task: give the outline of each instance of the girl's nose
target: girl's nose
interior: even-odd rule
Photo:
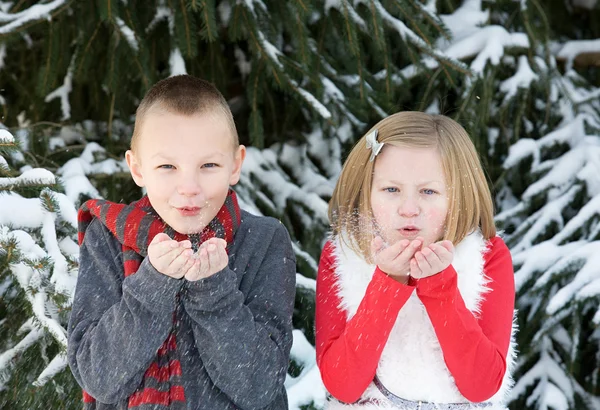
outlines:
[[[404,217],[414,217],[419,215],[420,211],[420,207],[417,200],[414,198],[404,198],[401,203],[398,210],[399,214]]]

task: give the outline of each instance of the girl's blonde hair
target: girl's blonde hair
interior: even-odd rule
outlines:
[[[370,200],[373,178],[374,165],[378,158],[370,162],[371,150],[366,148],[366,137],[374,128],[378,130],[377,142],[408,148],[436,148],[440,155],[448,189],[449,206],[445,226],[444,238],[458,244],[471,232],[480,228],[484,238],[489,239],[497,235],[493,219],[493,205],[490,190],[477,152],[465,129],[455,121],[443,115],[432,115],[420,112],[399,112],[380,121],[359,140],[350,153],[344,165],[329,204],[329,214],[334,236],[343,233],[342,238],[348,246],[371,263],[370,246],[373,235],[372,223],[373,219]]]

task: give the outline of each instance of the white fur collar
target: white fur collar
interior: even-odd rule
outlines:
[[[421,400],[441,403],[446,402],[468,402],[457,389],[452,376],[446,367],[441,349],[430,320],[423,304],[414,292],[401,310],[383,351],[376,374],[386,387],[398,396],[411,400]],[[452,265],[458,273],[458,287],[467,308],[477,317],[480,312],[480,305],[489,289],[487,285],[489,281],[484,272],[484,255],[488,248],[488,244],[483,238],[480,232],[476,231],[465,238],[456,248]],[[352,318],[364,296],[375,269],[375,265],[368,264],[337,237],[333,241],[333,252],[335,263],[340,308],[346,312],[348,321]],[[500,390],[491,400],[500,403],[512,384],[511,374],[514,358],[514,342],[512,342],[507,360],[509,367]],[[371,383],[362,397],[383,398],[376,387]]]

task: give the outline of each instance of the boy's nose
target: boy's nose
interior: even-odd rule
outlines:
[[[180,195],[185,196],[194,196],[198,195],[202,192],[200,185],[197,180],[191,179],[187,179],[180,181],[177,187],[177,191]]]

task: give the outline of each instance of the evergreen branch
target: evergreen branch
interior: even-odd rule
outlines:
[[[210,43],[214,42],[218,37],[218,32],[216,26],[215,9],[214,0],[203,0],[201,6],[204,23],[204,27],[201,31],[201,35]]]
[[[35,23],[41,20],[51,19],[57,14],[54,14],[61,11],[74,0],[55,0],[44,5],[36,4],[23,11],[12,14],[5,13],[0,11],[0,23],[8,23],[0,27],[0,37],[8,34],[17,32],[27,26],[28,24]]]
[[[404,16],[411,24],[414,30],[416,30],[418,34],[420,39],[426,43],[429,47],[433,47],[431,43],[427,37],[421,30],[418,23],[416,21],[413,17],[411,13],[409,13],[396,1],[392,3],[396,6],[396,7]]]
[[[296,0],[296,3],[300,5],[301,8],[305,14],[308,13],[309,9],[309,8],[304,1],[300,0]]]
[[[279,51],[271,44],[267,42],[262,33],[258,30],[255,32],[250,23],[246,7],[245,5],[242,13],[247,24],[249,28],[250,26],[249,32],[252,37],[253,43],[259,51],[261,55],[266,61],[270,61],[275,64],[270,64],[272,73],[274,77],[277,84],[281,87],[282,84],[277,73],[277,71],[274,66],[281,66],[281,62],[272,59],[276,57],[276,55],[271,58],[270,53],[262,45],[269,46],[274,53]]]
[[[433,89],[435,82],[443,70],[442,66],[436,70],[430,78],[428,82],[420,104],[418,110],[419,111],[424,111],[427,107],[427,103],[429,96],[431,93]]]
[[[140,52],[134,54],[135,61],[139,69],[142,79],[144,85],[144,89],[150,89],[150,80],[148,75],[145,69],[144,70],[144,65],[140,59],[141,54],[144,49],[144,43],[140,40],[142,40],[138,35],[137,31],[132,30],[134,36],[135,36],[137,43],[140,47]],[[131,26],[134,27],[133,20],[131,13],[129,8],[125,8],[125,12]]]
[[[197,0],[190,0],[188,4],[189,8],[195,12],[198,11],[201,6],[199,5]]]
[[[408,0],[412,6],[418,10],[425,18],[428,21],[436,28],[438,32],[442,34],[448,41],[452,38],[451,34],[444,24],[438,16],[432,13],[419,1],[412,0]]]
[[[39,88],[42,94],[44,94],[48,87],[48,80],[50,69],[51,63],[51,59],[53,55],[53,48],[54,42],[52,41],[53,35],[53,25],[51,22],[49,25],[50,33],[49,38],[50,36],[50,41],[48,41],[48,49],[46,57],[46,62],[41,81]]]
[[[191,32],[189,19],[187,11],[187,9],[185,6],[184,0],[180,0],[180,11],[181,11],[183,15],[184,27],[184,31],[186,39],[187,54],[188,56],[192,56],[194,54],[192,50],[191,39]]]
[[[83,62],[88,54],[88,52],[90,49],[92,43],[97,35],[97,34],[102,24],[101,20],[97,24],[95,29],[91,36],[88,40],[84,49],[83,53],[81,54],[81,58],[80,63],[75,71],[75,76],[78,77],[80,76],[80,71],[84,65]]]

